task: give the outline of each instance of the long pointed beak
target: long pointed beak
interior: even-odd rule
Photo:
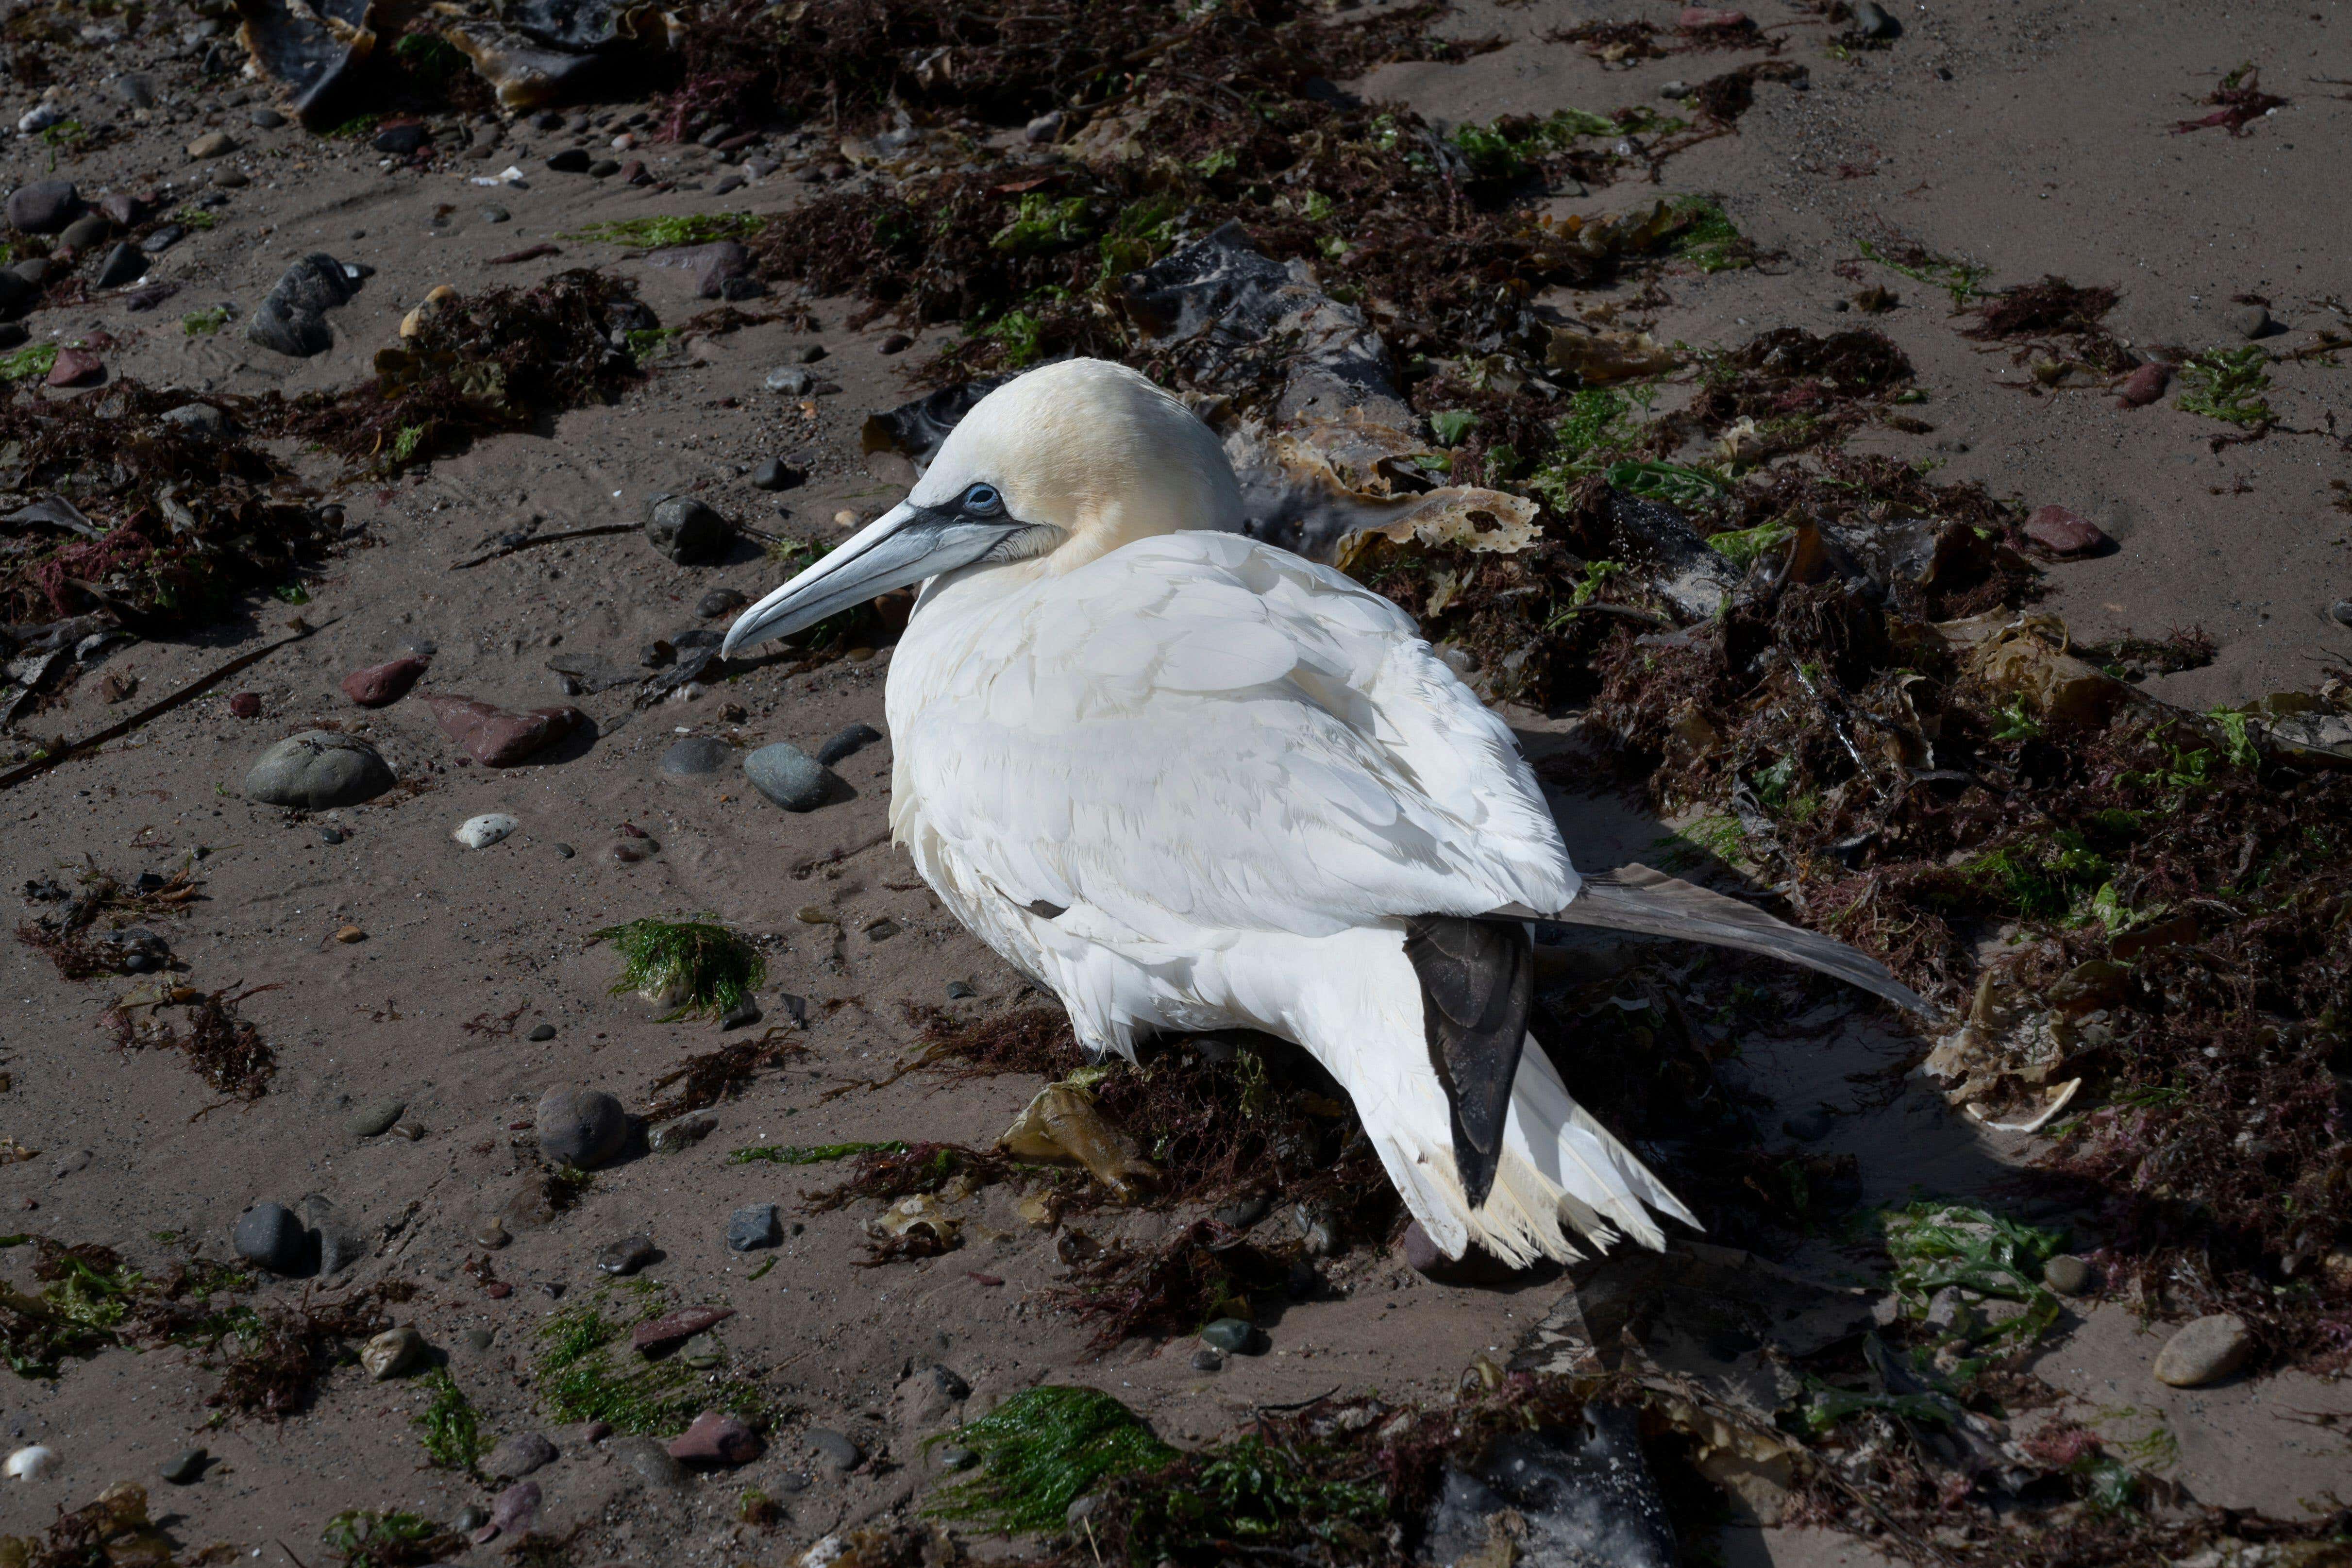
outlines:
[[[902,503],[747,610],[732,625],[722,646],[722,657],[772,638],[786,636],[881,595],[975,563],[1024,525],[1009,520],[979,521],[952,512]]]

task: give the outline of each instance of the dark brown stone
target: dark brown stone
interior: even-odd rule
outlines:
[[[2117,406],[2137,407],[2152,404],[2161,397],[2167,389],[2173,372],[2172,365],[2160,362],[2151,362],[2142,364],[2128,374],[2117,387]]]
[[[2097,552],[2109,545],[2109,538],[2090,521],[2063,506],[2053,504],[2042,507],[2028,520],[2023,531],[2029,539],[2059,556],[2077,556]]]
[[[389,705],[404,696],[429,667],[426,660],[410,656],[381,665],[358,670],[346,677],[341,686],[345,695],[354,703],[364,708],[376,708]]]
[[[632,1346],[642,1352],[680,1342],[736,1314],[730,1308],[693,1307],[635,1326],[632,1332]]]

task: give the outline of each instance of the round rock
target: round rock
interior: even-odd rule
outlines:
[[[750,479],[754,488],[770,492],[780,491],[792,488],[803,482],[804,477],[801,471],[778,458],[771,458],[757,465]]]
[[[2352,626],[2352,598],[2347,598],[2336,602],[2330,609],[2331,617],[2342,625]]]
[[[704,503],[687,497],[663,495],[651,498],[644,527],[648,542],[677,564],[688,565],[709,563],[723,553],[733,538],[733,529],[724,517]]]
[[[2195,1319],[2177,1331],[2158,1355],[2152,1371],[2158,1381],[2176,1387],[2198,1387],[2220,1381],[2237,1372],[2252,1358],[2256,1346],[2246,1322],[2235,1314],[2222,1313]]]
[[[327,731],[310,731],[289,737],[267,750],[249,771],[243,784],[247,797],[260,804],[293,808],[320,810],[356,805],[381,795],[398,781],[374,747],[355,736]]]
[[[302,1272],[309,1261],[309,1237],[294,1213],[279,1204],[267,1202],[256,1205],[240,1216],[233,1228],[232,1243],[238,1257],[273,1273],[289,1276]]]
[[[735,754],[732,747],[716,738],[705,736],[690,736],[679,740],[666,752],[658,763],[663,773],[683,776],[700,776],[716,773],[731,762]]]
[[[31,182],[16,189],[7,199],[6,215],[11,226],[23,233],[49,234],[61,231],[79,214],[82,205],[78,189],[71,181],[52,179]]]
[[[629,1236],[609,1244],[598,1251],[594,1262],[599,1270],[611,1275],[625,1277],[635,1273],[659,1257],[659,1252],[650,1238],[643,1236]]]
[[[700,619],[712,619],[728,615],[750,603],[748,596],[737,590],[730,588],[718,588],[705,595],[696,605],[695,614]]]
[[[2095,1276],[2092,1266],[2081,1258],[2062,1253],[2050,1258],[2043,1267],[2044,1281],[2052,1290],[2062,1296],[2072,1297],[2083,1295],[2094,1286]]]
[[[1214,1350],[1232,1354],[1255,1354],[1264,1350],[1264,1337],[1255,1325],[1244,1320],[1228,1317],[1213,1321],[1202,1330],[1199,1336],[1203,1344]]]
[[[404,1100],[394,1099],[382,1100],[362,1108],[345,1120],[345,1130],[355,1137],[365,1138],[376,1136],[389,1130],[399,1119],[405,1108]]]
[[[173,1485],[189,1485],[199,1479],[208,1458],[207,1450],[202,1447],[193,1447],[174,1455],[160,1468],[159,1474],[163,1480]]]
[[[828,769],[797,747],[786,742],[775,742],[751,752],[743,757],[743,773],[754,787],[771,802],[789,811],[804,812],[817,808],[831,798],[839,781]]]
[[[190,403],[167,411],[161,418],[194,438],[208,442],[220,441],[230,434],[230,424],[226,414],[213,405],[202,403]]]
[[[542,1153],[551,1161],[582,1168],[593,1167],[617,1155],[628,1140],[628,1120],[618,1100],[606,1092],[558,1086],[546,1091],[537,1107],[535,1123]]]
[[[805,1433],[805,1440],[810,1449],[826,1465],[837,1470],[845,1471],[854,1468],[864,1458],[863,1450],[856,1442],[843,1433],[823,1427],[812,1427]]]
[[[503,814],[490,813],[469,818],[454,830],[452,837],[456,841],[471,849],[480,849],[498,843],[512,834],[520,826],[516,818]]]
[[[541,1433],[526,1433],[509,1436],[500,1441],[482,1462],[485,1473],[494,1478],[520,1479],[555,1461],[560,1456],[555,1445]]]
[[[866,746],[883,739],[882,734],[871,726],[861,722],[851,724],[829,739],[816,752],[815,761],[824,766],[830,767]]]

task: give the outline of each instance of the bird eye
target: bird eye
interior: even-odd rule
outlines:
[[[996,513],[1003,510],[1002,497],[995,487],[982,483],[971,486],[961,499],[961,508],[968,513],[985,515]]]

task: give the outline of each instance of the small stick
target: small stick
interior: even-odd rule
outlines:
[[[305,639],[341,619],[338,616],[316,626],[302,623],[296,632],[235,658],[120,722],[87,737],[64,742],[61,748],[0,775],[0,790],[6,790],[49,769],[69,756],[97,747],[120,737],[208,690],[225,679],[256,663],[279,648]]]
[[[520,250],[489,258],[487,264],[491,265],[513,264],[540,258],[562,254],[559,248],[551,244],[541,243]]]
[[[834,851],[805,862],[793,868],[791,878],[796,880],[805,880],[816,869],[834,864],[888,841],[890,835],[887,829],[856,845]]]
[[[530,537],[519,544],[500,546],[482,555],[452,563],[448,570],[463,570],[539,545],[593,537],[637,531],[640,525],[623,523],[598,526]]]

